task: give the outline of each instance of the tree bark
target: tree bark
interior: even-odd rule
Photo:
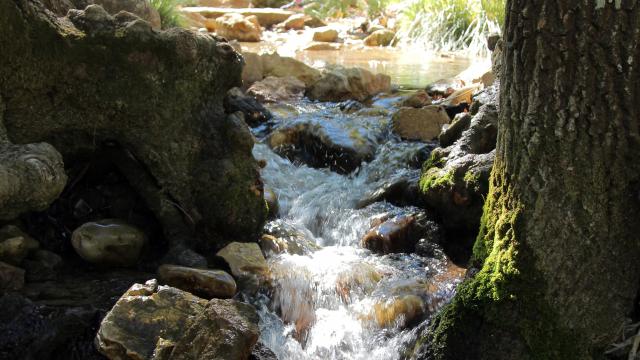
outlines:
[[[601,357],[602,349],[616,338],[626,316],[632,311],[640,283],[640,105],[637,98],[640,93],[640,4],[636,1],[508,0],[502,63],[499,129],[496,157],[480,230],[474,249],[473,265],[479,268],[477,274],[462,284],[452,302],[435,318],[418,351],[418,357],[441,359],[576,359]]]

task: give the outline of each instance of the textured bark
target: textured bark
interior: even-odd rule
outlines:
[[[601,356],[603,347],[615,339],[626,315],[632,311],[640,280],[640,188],[640,106],[637,101],[640,91],[640,4],[636,1],[513,0],[508,2],[502,71],[501,106],[497,152],[480,232],[474,248],[474,265],[480,267],[479,272],[460,287],[451,304],[435,318],[419,352],[419,356],[440,359],[581,359]]]
[[[229,88],[240,84],[242,59],[227,43],[217,38],[180,29],[156,32],[144,21],[124,11],[112,17],[96,4],[81,10],[71,10],[66,18],[56,18],[36,0],[0,0],[0,94],[5,104],[4,121],[9,139],[17,144],[46,141],[59,150],[68,166],[105,149],[121,148],[125,161],[117,163],[163,225],[167,238],[175,244],[196,246],[208,251],[231,241],[255,241],[266,215],[258,167],[251,154],[253,142],[249,130],[242,121],[224,114],[222,100]]]

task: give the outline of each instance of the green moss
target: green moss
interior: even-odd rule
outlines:
[[[428,160],[423,164],[422,171],[425,172],[430,169],[434,167],[438,167],[439,168],[443,167],[445,163],[445,158],[436,150],[432,151]]]
[[[454,185],[454,171],[452,170],[448,171],[443,174],[441,169],[437,168],[430,168],[427,172],[422,174],[420,181],[420,188],[423,193],[431,191],[432,189],[448,187]]]
[[[472,266],[481,268],[476,275],[459,286],[455,297],[433,320],[427,339],[423,339],[430,357],[436,359],[580,359],[588,356],[580,336],[558,326],[556,317],[544,299],[544,283],[534,266],[535,260],[532,252],[526,245],[526,233],[523,221],[524,208],[513,194],[505,180],[494,172],[491,189],[486,201],[479,234],[474,247]]]

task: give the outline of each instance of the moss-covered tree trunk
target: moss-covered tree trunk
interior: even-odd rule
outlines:
[[[418,356],[439,359],[578,359],[600,357],[604,347],[615,339],[626,315],[633,309],[640,282],[640,101],[640,5],[638,1],[512,0],[508,2],[505,29],[499,131],[496,158],[480,231],[474,250],[474,265],[480,271],[462,285],[452,302],[435,318]]]

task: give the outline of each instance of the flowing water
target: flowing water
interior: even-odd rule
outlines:
[[[326,169],[315,169],[279,156],[261,141],[271,132],[266,127],[254,130],[258,142],[253,149],[255,158],[267,160],[262,175],[265,185],[276,193],[280,206],[278,219],[267,224],[266,230],[289,234],[291,239],[310,242],[298,255],[289,254],[271,255],[268,260],[273,278],[272,291],[249,299],[258,307],[261,320],[261,341],[276,353],[279,359],[399,359],[416,339],[418,330],[415,325],[423,321],[452,296],[465,271],[451,264],[441,252],[430,258],[409,254],[378,255],[360,247],[360,240],[376,220],[388,216],[420,210],[411,208],[399,208],[382,201],[357,210],[357,203],[369,193],[391,180],[401,177],[417,176],[420,170],[411,166],[412,160],[425,143],[403,142],[390,132],[390,115],[395,99],[381,99],[373,104],[374,109],[365,109],[350,115],[342,113],[336,104],[304,102],[288,105],[273,106],[276,128],[293,121],[314,120],[324,122],[336,131],[343,131],[342,136],[365,137],[377,147],[374,159],[350,175],[341,175]]]

